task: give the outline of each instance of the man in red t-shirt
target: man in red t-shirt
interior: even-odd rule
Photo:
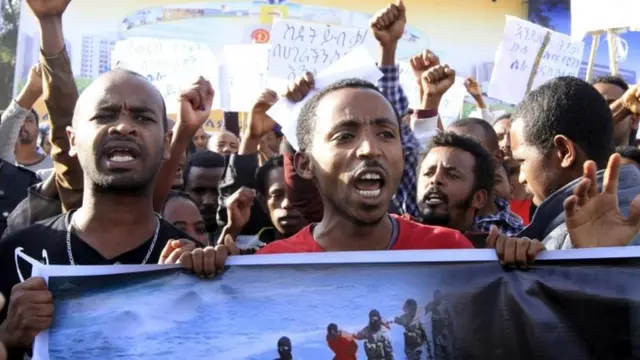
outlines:
[[[335,323],[330,323],[327,329],[327,333],[326,340],[329,347],[335,354],[333,360],[357,360],[357,354],[358,346],[352,334],[341,331]]]
[[[303,106],[298,121],[298,151],[295,155],[294,162],[298,174],[315,182],[324,204],[324,214],[321,222],[307,226],[290,238],[274,242],[261,249],[258,254],[316,252],[327,251],[440,249],[472,248],[471,243],[458,231],[444,228],[425,226],[387,213],[388,206],[400,183],[404,165],[401,140],[399,116],[392,105],[373,84],[357,79],[348,79],[333,84],[319,91]],[[308,73],[304,78],[298,79],[295,86],[291,86],[288,97],[298,100],[306,95],[313,86],[313,77]]]

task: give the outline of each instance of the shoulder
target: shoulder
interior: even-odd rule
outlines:
[[[443,227],[425,225],[396,216],[392,215],[398,221],[399,227],[399,240],[403,240],[402,248],[411,249],[446,249],[469,248],[473,248],[471,242],[462,234],[456,230]]]
[[[7,234],[0,239],[0,245],[11,242],[14,243],[23,239],[34,239],[34,241],[44,241],[44,239],[49,233],[54,232],[64,231],[66,227],[65,220],[65,214],[61,214],[50,218],[39,221],[23,229]]]
[[[163,240],[178,239],[186,239],[192,241],[196,241],[184,232],[173,226],[172,224],[160,217],[159,219],[161,223],[160,226],[159,233],[158,237]],[[205,245],[207,244],[202,244]]]
[[[286,239],[278,240],[268,244],[258,251],[257,254],[272,254],[295,253],[315,252],[319,251],[318,247],[313,239],[310,224],[294,235]]]

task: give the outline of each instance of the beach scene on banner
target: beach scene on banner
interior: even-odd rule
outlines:
[[[175,269],[122,274],[61,277],[50,276],[49,285],[54,295],[55,316],[48,338],[48,359],[176,359],[176,348],[187,358],[238,360],[308,359],[441,359],[450,358],[456,351],[455,328],[465,326],[456,322],[454,317],[474,310],[456,305],[456,298],[470,289],[500,287],[485,270],[495,268],[495,277],[501,270],[497,264],[471,265],[483,268],[474,279],[468,265],[402,264],[372,264],[233,266],[218,280],[203,280]]]

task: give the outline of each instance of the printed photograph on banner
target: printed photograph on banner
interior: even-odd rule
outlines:
[[[124,266],[119,274],[116,266],[90,267],[63,267],[44,269],[54,300],[54,322],[48,331],[37,337],[34,359],[175,359],[177,355],[187,358],[210,358],[230,360],[323,359],[515,359],[526,350],[531,359],[548,359],[550,354],[564,358],[635,358],[640,355],[631,334],[639,334],[640,292],[635,285],[640,268],[621,259],[611,262],[605,267],[578,261],[544,261],[526,270],[506,271],[498,262],[401,262],[404,251],[385,255],[385,262],[322,263],[323,256],[289,255],[286,263],[278,263],[266,256],[246,257],[242,265],[230,265],[222,275],[214,279],[203,279],[177,268],[163,269],[159,267]]]

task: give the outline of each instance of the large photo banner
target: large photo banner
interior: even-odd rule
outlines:
[[[171,266],[36,266],[33,273],[46,278],[54,298],[54,321],[51,329],[37,336],[34,348],[34,359],[222,359],[226,360],[321,359],[493,359],[637,359],[640,355],[640,288],[636,285],[640,274],[639,251],[627,248],[562,251],[543,253],[536,265],[526,270],[506,270],[498,263],[493,250],[447,251],[400,251],[349,253],[247,256],[231,257],[227,271],[213,279],[202,279]]]

